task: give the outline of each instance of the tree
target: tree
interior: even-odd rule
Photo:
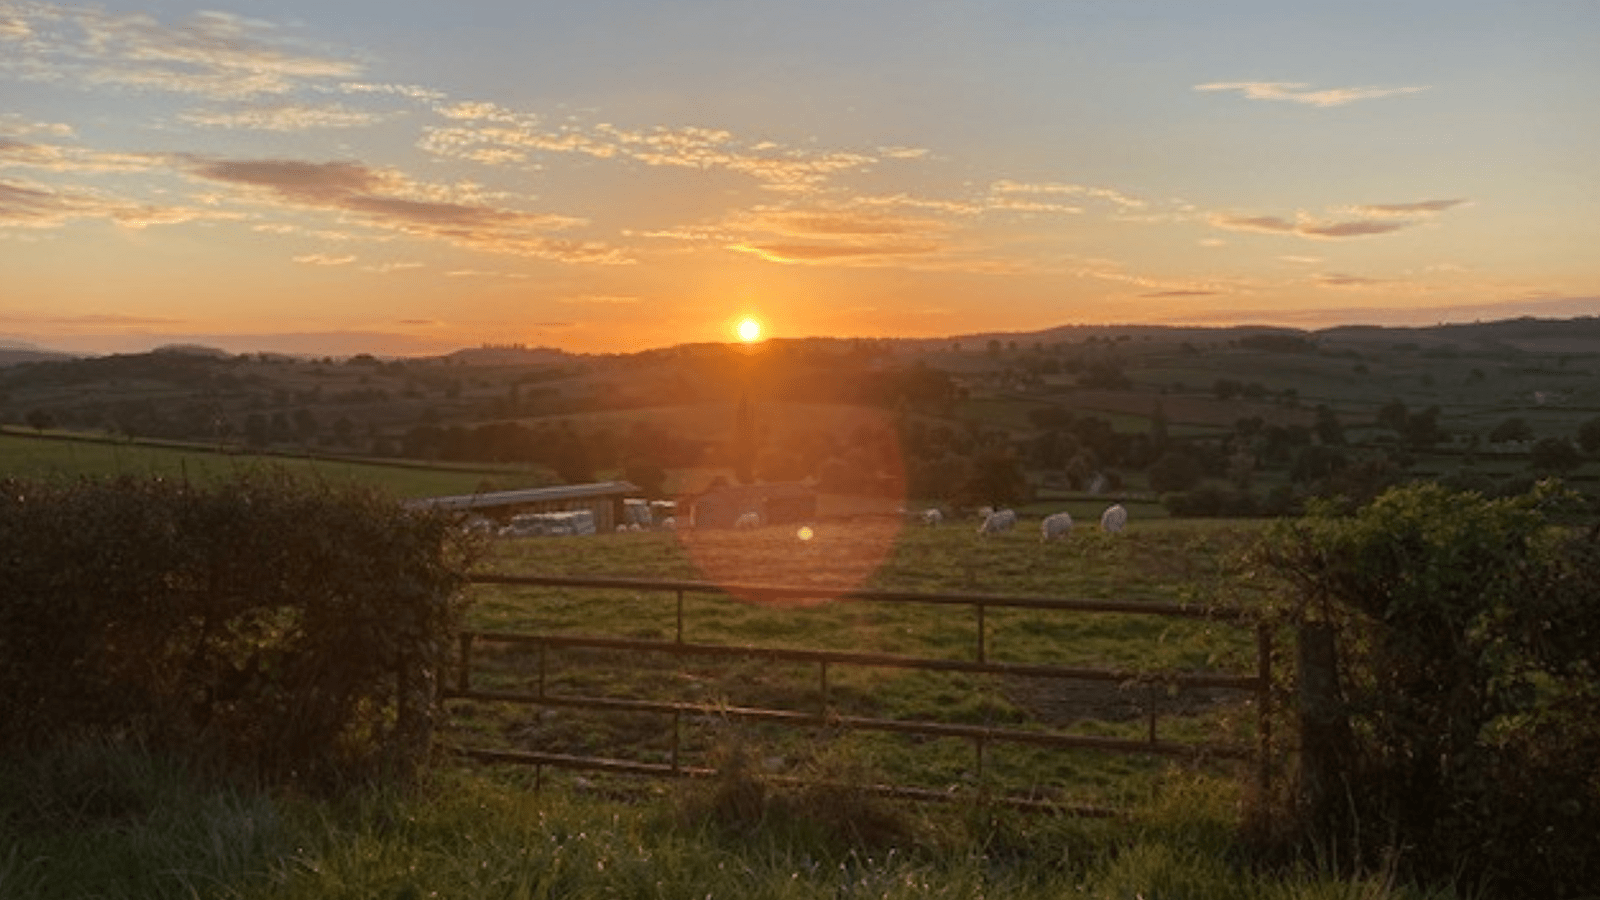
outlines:
[[[1592,454],[1600,452],[1600,416],[1586,421],[1580,425],[1577,434],[1577,441],[1579,446],[1584,452]]]
[[[1330,446],[1339,446],[1345,443],[1343,428],[1337,416],[1331,408],[1325,405],[1318,405],[1315,410],[1316,414],[1315,431],[1318,439],[1322,444]]]
[[[991,446],[980,451],[972,459],[967,481],[960,492],[961,501],[977,505],[987,504],[995,506],[1010,505],[1025,501],[1028,496],[1028,485],[1025,477],[1012,454],[1003,447]]]
[[[1512,417],[1502,421],[1492,428],[1488,435],[1489,443],[1503,443],[1515,441],[1528,441],[1533,439],[1534,432],[1525,419],[1520,417]]]
[[[1401,435],[1408,446],[1415,448],[1425,448],[1433,446],[1446,438],[1448,434],[1437,424],[1441,412],[1439,406],[1431,406],[1421,412],[1409,415],[1406,419],[1401,431]]]
[[[638,487],[649,498],[659,498],[665,496],[666,470],[661,465],[645,459],[633,458],[624,467],[624,478]]]
[[[1376,421],[1379,426],[1391,429],[1397,433],[1403,433],[1409,418],[1409,411],[1404,402],[1398,399],[1393,399],[1380,408],[1376,417]]]
[[[1582,456],[1578,449],[1566,438],[1548,437],[1536,441],[1530,450],[1530,465],[1537,470],[1549,472],[1566,472],[1582,464]]]
[[[53,427],[55,423],[55,417],[47,411],[35,408],[29,411],[26,416],[26,421],[29,426],[40,432]]]
[[[1151,489],[1163,493],[1188,490],[1196,485],[1204,475],[1204,466],[1199,457],[1188,449],[1180,446],[1171,449],[1162,454],[1148,469],[1148,478]]]

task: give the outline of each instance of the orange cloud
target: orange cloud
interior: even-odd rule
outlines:
[[[833,244],[767,243],[763,244],[736,244],[727,248],[733,251],[752,254],[770,262],[787,263],[807,263],[853,261],[858,262],[870,261],[880,263],[895,257],[933,253],[941,248],[930,244],[915,245],[893,244],[866,245],[848,244]]]
[[[219,219],[234,218],[231,214],[180,207],[142,203],[88,191],[61,189],[43,185],[0,181],[0,227],[43,228],[58,227],[76,219],[105,219],[132,229],[159,224],[173,224],[202,219]]]

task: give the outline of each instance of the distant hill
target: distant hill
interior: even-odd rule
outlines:
[[[1332,342],[1393,344],[1408,343],[1434,347],[1452,345],[1463,347],[1516,349],[1529,352],[1574,353],[1600,352],[1600,317],[1587,316],[1565,319],[1548,319],[1528,317],[1497,321],[1416,327],[1376,326],[1343,326],[1317,331],[1316,335]]]
[[[48,350],[31,345],[19,343],[0,343],[0,367],[10,366],[22,363],[50,361],[64,361],[78,358],[78,354],[71,354]]]
[[[442,357],[457,363],[472,365],[512,365],[541,364],[559,362],[570,358],[571,354],[555,348],[541,347],[532,348],[519,345],[491,345],[459,350]]]

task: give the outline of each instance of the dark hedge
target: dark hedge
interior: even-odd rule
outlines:
[[[329,785],[382,772],[410,773],[425,760],[431,738],[437,673],[447,660],[473,547],[446,514],[406,510],[395,500],[370,489],[297,480],[281,474],[255,472],[214,487],[131,477],[69,481],[0,480],[0,750],[25,750],[85,731],[118,733],[252,778]]]

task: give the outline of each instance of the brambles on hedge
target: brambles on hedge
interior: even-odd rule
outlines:
[[[218,762],[252,777],[322,783],[390,768],[407,771],[424,760],[431,732],[435,674],[448,653],[472,546],[445,515],[405,510],[394,499],[367,489],[299,481],[280,474],[253,473],[212,488],[158,479],[120,478],[66,482],[0,480],[0,746],[40,745],[81,729],[129,733],[160,747]]]

